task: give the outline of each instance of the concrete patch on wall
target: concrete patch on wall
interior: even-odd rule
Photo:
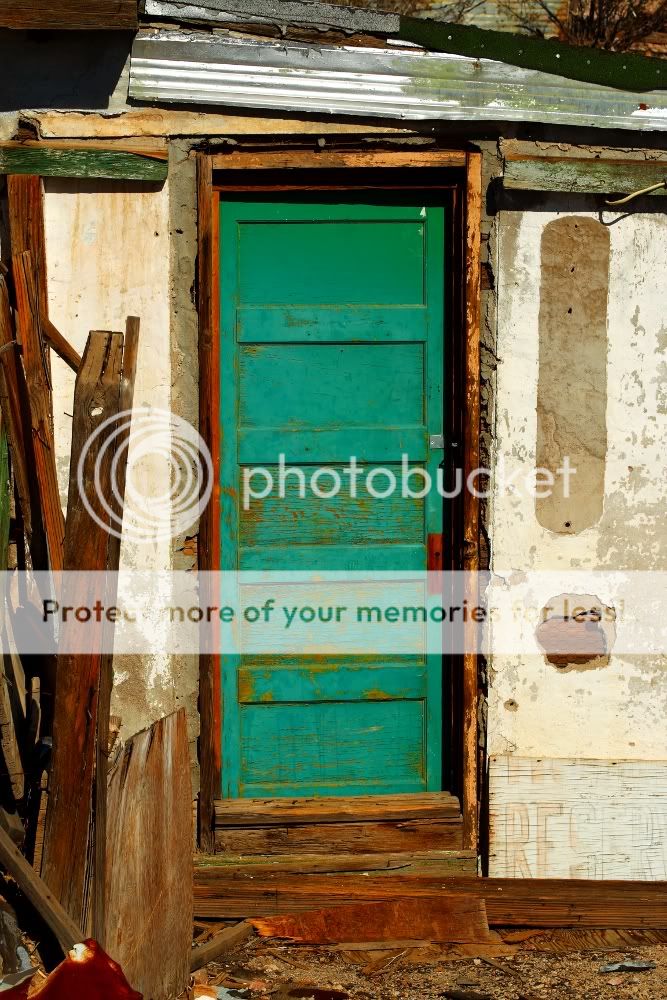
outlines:
[[[565,216],[547,223],[541,237],[541,273],[538,327],[539,345],[539,371],[537,391],[537,426],[536,465],[539,470],[547,470],[551,478],[535,500],[537,521],[556,533],[577,534],[596,523],[602,516],[607,442],[606,414],[607,394],[607,311],[610,237],[608,228],[596,220],[582,216]],[[572,476],[560,471],[568,466],[573,470]]]
[[[619,760],[530,759],[509,756],[494,756],[490,761],[491,876],[517,878],[568,878],[662,880],[667,879],[667,761],[648,762]]]
[[[560,594],[550,599],[542,609],[540,624],[536,627],[536,638],[539,646],[543,649],[546,661],[557,667],[560,671],[598,669],[609,664],[611,651],[614,646],[616,611],[591,594]]]

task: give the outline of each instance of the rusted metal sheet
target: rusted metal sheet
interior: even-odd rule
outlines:
[[[316,46],[282,41],[278,43],[184,30],[160,31],[146,30],[138,34],[132,49],[129,94],[134,99],[172,103],[194,103],[411,119],[518,121],[657,131],[667,130],[667,93],[661,91],[633,92],[574,80],[533,69],[526,69],[496,60],[411,49]]]

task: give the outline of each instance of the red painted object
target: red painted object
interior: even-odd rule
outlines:
[[[142,995],[130,987],[120,966],[109,957],[95,941],[87,939],[84,943],[75,945],[66,958],[48,977],[41,988],[30,996],[45,1000],[109,1000],[143,1000]],[[3,993],[2,1000],[26,1000],[30,983],[23,983]]]

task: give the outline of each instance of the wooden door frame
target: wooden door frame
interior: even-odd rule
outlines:
[[[211,453],[214,469],[219,467],[220,455],[219,414],[220,390],[219,291],[219,191],[213,184],[213,170],[233,167],[247,169],[340,168],[344,186],[344,168],[417,166],[465,169],[463,196],[464,275],[463,345],[464,351],[464,390],[462,396],[462,422],[464,437],[463,482],[479,466],[480,374],[480,236],[482,201],[481,152],[440,150],[415,152],[352,150],[319,152],[281,149],[258,152],[197,153],[197,204],[198,224],[197,303],[199,323],[199,430]],[[214,852],[215,800],[221,796],[221,720],[220,655],[207,651],[200,654],[199,710],[200,718],[199,755],[200,764],[199,845],[203,851]],[[477,626],[470,620],[465,653],[462,658],[462,761],[461,804],[463,820],[463,849],[478,850],[478,655],[470,644]],[[202,572],[218,570],[221,537],[219,482],[214,482],[211,498],[200,519],[197,565]],[[473,574],[479,569],[480,499],[465,489],[463,507],[462,569]],[[206,593],[201,579],[200,601],[214,601],[215,595]],[[471,581],[466,594],[469,602],[478,600]]]

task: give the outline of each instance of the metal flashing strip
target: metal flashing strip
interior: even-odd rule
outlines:
[[[402,120],[511,121],[657,131],[667,131],[667,91],[638,94],[572,80],[487,59],[410,50],[333,47],[242,39],[221,33],[152,30],[139,33],[132,47],[129,96],[138,101],[194,104],[377,117]]]

